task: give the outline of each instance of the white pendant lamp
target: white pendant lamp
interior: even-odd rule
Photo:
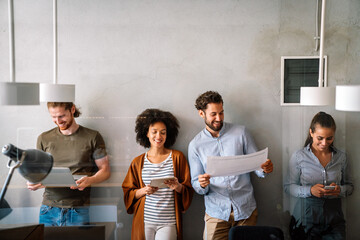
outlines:
[[[300,92],[300,99],[301,97],[300,103],[301,105],[312,106],[317,106],[334,105],[335,93],[335,89],[332,87],[301,87]]]
[[[337,86],[336,87],[336,102],[335,107],[337,110],[346,111],[351,111],[355,112],[356,111],[360,111],[360,85],[339,85]]]
[[[324,30],[325,12],[326,0],[322,0],[321,21],[320,45],[319,64],[319,72],[318,87],[300,87],[300,105],[315,106],[334,105],[335,101],[335,88],[331,87],[327,87],[327,83],[323,77],[323,56]]]
[[[53,83],[50,84],[46,83],[40,83],[40,102],[75,102],[75,85],[69,84],[57,84],[58,72],[58,62],[57,29],[57,0],[53,0],[53,25],[54,47],[54,76]]]
[[[10,76],[10,82],[0,82],[0,105],[39,105],[39,83],[21,83],[15,81],[15,62],[14,51],[15,53],[14,46],[14,27],[13,4],[13,0],[8,0],[9,24],[9,47],[10,51],[9,54]]]
[[[39,84],[37,83],[30,83],[10,82],[3,82],[5,83],[0,83],[0,105],[39,105]]]

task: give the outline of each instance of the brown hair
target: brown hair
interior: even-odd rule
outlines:
[[[81,114],[80,110],[71,102],[47,102],[47,106],[48,108],[63,107],[64,107],[66,111],[67,110],[71,111],[71,109],[74,105],[75,107],[74,118],[76,118],[80,116]]]
[[[309,128],[313,134],[315,131],[316,125],[320,125],[322,127],[326,128],[330,128],[334,130],[335,133],[336,129],[336,125],[334,120],[332,116],[324,112],[319,112],[314,116],[312,120]],[[311,145],[313,142],[310,132],[309,132],[306,140],[304,146],[305,147],[309,144]],[[333,142],[331,145],[332,148],[333,144]]]
[[[195,106],[197,110],[206,110],[207,106],[207,104],[212,103],[219,103],[223,104],[223,100],[221,96],[218,92],[214,91],[208,91],[202,94],[196,99]]]

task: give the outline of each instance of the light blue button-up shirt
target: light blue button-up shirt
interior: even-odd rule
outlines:
[[[350,174],[345,153],[333,147],[332,148],[332,156],[331,161],[327,164],[325,168],[323,167],[318,159],[313,153],[309,144],[302,149],[295,152],[290,159],[288,175],[284,185],[285,192],[295,197],[306,198],[312,196],[311,191],[311,187],[316,184],[330,185],[333,182],[341,187],[340,198],[351,194],[353,190],[353,185]]]
[[[249,173],[235,176],[219,177],[211,177],[209,185],[204,188],[201,187],[198,180],[198,175],[206,173],[207,156],[231,156],[248,154],[256,152],[257,148],[251,136],[244,126],[235,125],[228,123],[224,123],[218,137],[213,137],[206,128],[196,135],[189,145],[188,152],[188,157],[190,168],[192,185],[195,191],[199,194],[204,195],[205,203],[206,213],[212,217],[228,221],[231,213],[231,208],[233,208],[235,221],[242,219],[247,219],[255,209],[256,205]],[[255,171],[260,178],[266,175],[261,171]]]

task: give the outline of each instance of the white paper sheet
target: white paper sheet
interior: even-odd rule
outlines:
[[[234,156],[207,156],[207,166],[206,173],[213,177],[220,176],[230,176],[242,174],[254,171],[255,170],[261,170],[261,164],[265,163],[267,159],[268,153],[268,148],[264,148],[266,149],[251,154]]]

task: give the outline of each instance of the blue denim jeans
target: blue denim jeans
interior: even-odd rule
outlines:
[[[39,222],[40,224],[44,224],[46,226],[67,226],[88,225],[89,223],[89,208],[87,207],[69,208],[63,208],[53,207],[45,205],[42,205],[40,209],[40,213]]]

